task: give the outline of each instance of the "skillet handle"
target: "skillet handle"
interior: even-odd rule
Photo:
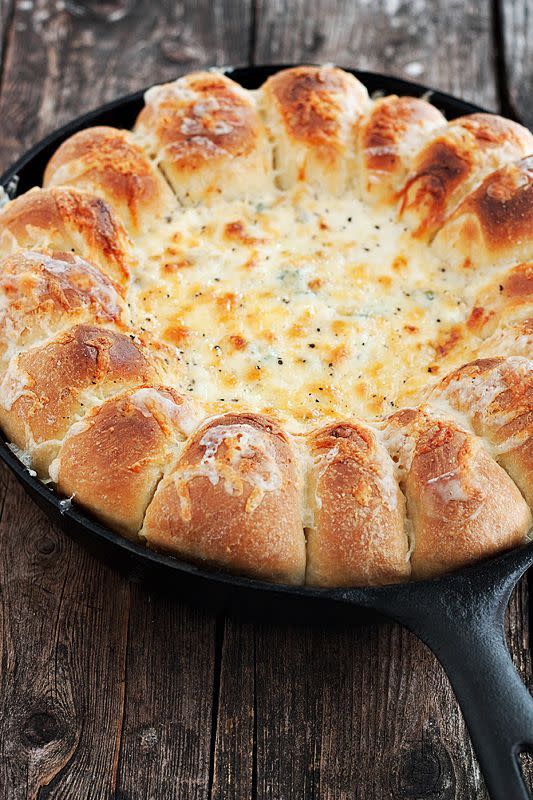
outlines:
[[[533,752],[533,698],[522,682],[514,666],[506,643],[504,627],[505,611],[511,591],[519,575],[514,579],[483,587],[485,591],[460,579],[439,592],[439,581],[430,592],[414,593],[404,609],[394,609],[391,615],[411,630],[430,647],[445,669],[462,710],[491,800],[529,800],[530,795],[523,778],[518,756],[522,752]]]

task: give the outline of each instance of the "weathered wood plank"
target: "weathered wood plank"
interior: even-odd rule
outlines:
[[[169,3],[162,2],[133,3],[128,0],[113,0],[104,4],[89,0],[64,3],[51,3],[46,0],[22,1],[17,4],[13,21],[14,29],[5,58],[4,86],[0,98],[0,113],[10,124],[3,126],[0,148],[0,160],[12,159],[45,134],[81,112],[120,95],[156,82],[171,80],[186,71],[202,65],[247,62],[249,50],[250,0],[237,3],[227,0]]]
[[[503,28],[499,33],[500,45],[503,49],[503,57],[504,75],[507,85],[506,90],[507,100],[515,116],[526,125],[533,129],[533,6],[529,0],[495,0],[500,12],[498,18]]]
[[[451,706],[449,684],[428,649],[403,629],[393,624],[364,624],[359,627],[304,629],[268,625],[258,630],[256,638],[257,749],[258,773],[257,798],[328,800],[381,800],[386,797],[402,798],[477,799],[483,797],[481,780],[459,716]]]
[[[213,768],[213,780],[210,800],[238,800],[253,797],[255,764],[254,751],[255,727],[255,626],[248,622],[240,622],[234,619],[226,619],[223,638],[216,735]]]
[[[1,536],[0,561],[2,604],[2,666],[0,676],[0,784],[2,796],[14,800],[49,796],[62,797],[107,796],[113,787],[113,767],[123,703],[123,683],[129,587],[55,529],[21,491],[7,471],[2,469],[3,506],[0,521]],[[75,760],[76,771],[68,769]]]
[[[258,0],[256,16],[257,23],[255,63],[295,62],[302,61],[321,63],[331,61],[337,64],[388,73],[451,92],[490,108],[496,108],[490,2],[465,3],[461,0],[385,0],[341,0],[337,3],[324,0]]]
[[[128,645],[126,681],[126,701],[116,785],[116,797],[121,798],[147,797],[182,798],[186,800],[204,800],[208,795],[210,772],[212,699],[214,694],[215,656],[214,615],[192,609],[171,599],[153,594],[138,586],[133,586]]]

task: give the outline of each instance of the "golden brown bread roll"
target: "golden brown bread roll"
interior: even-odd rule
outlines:
[[[383,584],[404,580],[410,576],[409,547],[405,519],[405,501],[395,477],[392,459],[371,429],[366,425],[345,422],[332,424],[310,435],[308,441],[312,462],[308,477],[310,488],[307,504],[311,517],[307,531],[307,558],[306,583],[317,586],[345,586]]]
[[[533,360],[521,357],[479,359],[467,364],[448,375],[434,391],[432,397],[436,401],[443,399],[453,408],[465,415],[476,433],[484,438],[489,444],[497,461],[506,469],[521,490],[529,505],[533,508]]]
[[[136,539],[142,524],[145,511],[164,472],[177,457],[186,435],[197,422],[197,410],[189,400],[178,395],[172,388],[143,386],[116,396],[91,410],[81,421],[72,426],[50,468],[50,475],[57,485],[59,491],[93,513],[105,523],[132,539]]]
[[[77,323],[98,323],[124,330],[129,324],[128,310],[114,283],[95,266],[70,253],[21,251],[0,262],[0,376],[5,369],[12,355]]]
[[[157,161],[181,203],[211,202],[220,198],[254,197],[271,189],[271,153],[267,138],[251,94],[225,75],[209,72],[188,74],[172,83],[152,87],[145,95],[145,106],[137,118],[135,129],[147,151]]]
[[[303,66],[279,71],[265,82],[259,92],[259,104],[273,143],[276,174],[280,188],[286,189],[299,182],[306,182],[320,189],[339,194],[349,185],[354,165],[356,122],[369,105],[368,91],[353,75],[331,66]]]
[[[528,155],[533,150],[533,135],[522,126],[496,115],[478,113],[452,120],[444,130],[431,137],[415,157],[405,184],[401,191],[400,215],[413,228],[416,236],[431,239],[465,196],[488,174],[505,164]]]
[[[302,584],[305,576],[305,542],[302,521],[301,493],[302,489],[295,450],[287,436],[274,421],[257,414],[226,414],[211,419],[189,439],[174,468],[161,482],[147,511],[141,534],[149,546],[195,562],[279,583]]]
[[[93,325],[78,325],[41,345],[23,352],[13,358],[0,384],[0,424],[11,442],[27,454],[27,461],[42,476],[46,476],[49,464],[56,455],[62,440],[72,424],[83,416],[90,408],[122,390],[140,384],[160,381],[165,377],[160,364],[135,338]]]
[[[0,213],[0,255],[5,256],[23,248],[71,251],[95,264],[124,291],[128,286],[131,270],[135,267],[136,260],[132,245],[122,225],[111,208],[103,199],[82,191],[65,187],[46,189],[34,188],[8,203]]]
[[[413,156],[421,149],[423,143],[430,133],[446,126],[446,118],[433,106],[424,100],[412,97],[390,95],[376,100],[371,109],[359,122],[356,144],[360,190],[365,201],[395,203],[398,197],[397,193],[406,177]]]
[[[435,250],[449,265],[474,271],[484,267],[492,268],[502,264],[533,260],[533,156],[509,164],[488,175],[477,189],[466,197],[439,232],[433,244]]]
[[[508,356],[521,356],[530,357],[533,352],[533,317],[529,317],[518,322],[508,324],[504,321],[500,321],[500,323],[492,335],[491,335],[477,348],[476,353],[477,357]]]
[[[497,275],[484,285],[479,292],[467,322],[468,327],[477,334],[483,337],[487,337],[494,333],[503,318],[507,323],[518,321],[530,313],[533,299],[533,262],[519,264]]]
[[[524,543],[532,522],[529,508],[514,483],[483,447],[479,439],[452,422],[437,418],[423,409],[404,409],[388,418],[383,434],[385,443],[397,464],[401,486],[407,501],[407,513],[412,529],[412,574],[415,579],[428,578]]]
[[[131,132],[110,127],[100,126],[79,131],[64,142],[53,155],[46,168],[43,183],[44,187],[66,185],[87,191],[102,198],[116,211],[129,234],[133,236],[153,226],[154,220],[172,212],[176,206],[176,198],[161,174],[154,166],[135,139]]]

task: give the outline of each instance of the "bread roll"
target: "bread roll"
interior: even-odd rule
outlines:
[[[279,583],[302,584],[305,576],[305,542],[303,529],[301,497],[302,489],[295,450],[288,437],[274,421],[260,415],[230,413],[210,419],[189,439],[174,468],[161,482],[147,511],[142,534],[149,546],[197,563]]]
[[[532,522],[531,514],[517,487],[504,471],[491,457],[478,439],[453,422],[430,415],[425,409],[405,409],[389,417],[384,432],[384,439],[397,466],[402,488],[407,500],[407,513],[412,529],[412,575],[414,579],[430,578],[524,543]]]
[[[0,213],[0,254],[4,256],[25,248],[70,251],[95,264],[125,292],[129,282],[131,270],[135,267],[136,259],[131,242],[124,229],[114,212],[103,199],[79,190],[65,187],[56,187],[48,189],[34,188],[7,204]]]
[[[450,217],[434,241],[435,252],[454,268],[474,270],[533,260],[533,156],[506,165],[486,177],[478,188],[469,194]]]
[[[192,204],[211,202],[221,198],[227,199],[258,196],[271,190],[271,153],[265,131],[258,115],[252,95],[232,80],[221,74],[206,72],[190,73],[172,83],[152,87],[145,95],[145,106],[137,118],[135,129],[146,149],[162,170],[181,203]]]
[[[479,357],[491,357],[496,355],[505,356],[521,356],[530,357],[533,352],[533,317],[529,317],[521,321],[509,324],[504,321],[500,321],[500,323],[492,335],[487,338],[477,349],[476,354]]]
[[[11,357],[23,348],[30,347],[77,323],[98,323],[124,331],[129,323],[128,309],[114,283],[96,267],[71,253],[53,252],[21,251],[0,261],[0,376],[5,371]]]
[[[429,102],[413,97],[391,95],[377,99],[370,110],[361,120],[358,126],[357,143],[358,176],[362,197],[373,203],[397,203],[398,192],[406,177],[412,159],[432,132],[444,128],[447,119]]]
[[[507,163],[528,155],[533,149],[533,135],[526,129],[516,123],[495,115],[479,113],[452,120],[443,131],[430,138],[414,159],[407,179],[401,191],[401,216],[414,230],[415,235],[425,239],[431,239],[458,205],[485,176]]]
[[[348,586],[382,584],[405,580],[410,576],[409,545],[405,524],[405,502],[395,477],[392,460],[371,429],[362,423],[332,423],[307,437],[312,460],[308,478],[310,486],[306,504],[311,515],[307,532],[307,560],[306,583],[316,586]]]
[[[72,426],[50,468],[50,474],[60,492],[88,510],[101,520],[131,539],[137,540],[146,509],[163,474],[177,457],[186,435],[197,422],[198,411],[189,400],[178,395],[172,388],[144,386],[116,396],[90,411],[81,421]]]
[[[259,93],[259,104],[273,143],[275,166],[279,186],[284,189],[306,182],[319,189],[339,194],[353,181],[355,146],[355,128],[357,120],[370,104],[366,88],[353,76],[332,66],[303,66],[279,71],[264,83]]]
[[[498,462],[506,469],[521,490],[529,505],[533,508],[533,360],[521,357],[479,359],[464,365],[448,375],[432,394],[435,400],[443,399],[452,407],[466,416],[476,433],[485,438]]]
[[[0,385],[0,424],[9,440],[27,455],[27,462],[42,476],[47,476],[47,470],[70,426],[92,407],[123,389],[145,383],[160,381],[164,376],[157,361],[135,338],[93,325],[77,325],[34,349],[27,349],[12,359]]]
[[[87,191],[104,199],[116,212],[130,235],[134,236],[153,226],[154,220],[172,212],[176,206],[176,200],[166,181],[144,152],[131,132],[104,126],[99,126],[80,131],[69,138],[58,148],[48,163],[45,172],[43,186],[48,187],[66,185]]]
[[[502,320],[507,323],[519,321],[530,314],[533,297],[533,262],[519,264],[497,275],[485,284],[478,294],[473,308],[467,321],[468,327],[482,337],[486,337],[493,334]]]

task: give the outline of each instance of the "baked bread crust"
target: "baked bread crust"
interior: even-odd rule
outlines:
[[[95,264],[120,287],[126,287],[136,263],[134,250],[121,222],[109,205],[102,198],[80,190],[63,187],[55,187],[48,189],[34,188],[7,204],[0,214],[0,252],[4,255],[23,249],[48,249],[70,251]]]
[[[141,534],[150,547],[170,552],[188,560],[254,576],[258,574],[275,583],[302,584],[305,576],[305,547],[301,503],[302,489],[296,452],[289,439],[276,422],[260,415],[227,414],[212,419],[190,437],[174,468],[161,483],[147,511]]]
[[[2,370],[6,370],[10,357],[22,349],[31,346],[75,323],[97,323],[123,330],[129,325],[129,313],[118,286],[96,267],[72,253],[21,250],[0,262],[0,354]]]
[[[364,116],[358,128],[357,153],[359,164],[359,182],[362,195],[370,201],[379,202],[396,203],[397,194],[406,179],[412,160],[430,134],[446,125],[445,117],[433,106],[418,98],[391,95],[376,100],[370,112]]]
[[[310,435],[308,441],[313,464],[308,477],[308,492],[307,505],[311,512],[311,519],[307,529],[307,562],[306,583],[319,586],[339,586],[383,584],[407,579],[410,574],[409,545],[405,522],[405,501],[395,477],[393,461],[370,427],[352,422],[333,424]]]
[[[379,584],[431,577],[523,543],[532,525],[533,485],[533,272],[533,136],[523,127],[495,115],[475,114],[448,122],[426,99],[390,96],[372,100],[359,80],[337,68],[303,66],[277,72],[256,92],[248,92],[222,73],[197,72],[148,91],[133,132],[98,126],[79,132],[61,145],[48,164],[43,185],[6,204],[0,215],[0,426],[26,465],[54,483],[58,491],[128,538],[194,563],[275,582],[329,587]],[[437,329],[430,387],[410,407],[397,410],[391,396],[391,414],[367,421],[349,413],[317,428],[293,432],[272,413],[208,401],[183,379],[181,343],[189,333],[179,319],[172,319],[173,346],[150,338],[134,312],[138,296],[160,291],[145,268],[157,250],[161,227],[176,225],[184,214],[194,218],[194,236],[177,228],[167,247],[178,292],[195,260],[185,257],[219,226],[228,248],[244,242],[250,255],[242,269],[255,270],[259,239],[233,216],[219,219],[218,210],[246,203],[257,215],[288,190],[302,196],[307,186],[315,197],[358,197],[370,214],[382,212],[395,221],[407,242],[439,259],[443,272],[464,276],[465,298],[454,298],[452,282],[444,302],[458,307],[457,322]],[[330,368],[345,357],[341,338],[350,325],[364,331],[364,314],[347,304]],[[306,281],[299,295],[308,299],[329,276],[308,280],[288,268],[280,280]],[[219,294],[218,311],[231,317],[240,302],[237,294]],[[251,346],[244,334],[228,337],[232,352]],[[381,365],[360,367],[370,382],[356,389],[367,392]],[[335,392],[325,381],[316,388],[316,402]],[[415,288],[430,305],[435,293],[420,282]],[[407,348],[416,326],[402,327]],[[346,243],[351,216],[340,225]],[[328,218],[317,222],[326,231],[336,223]],[[376,281],[387,292],[387,274]],[[249,383],[260,379],[259,362]],[[289,334],[298,337],[298,319]],[[216,274],[208,288],[216,294]],[[391,269],[403,270],[401,257]]]
[[[526,129],[514,122],[491,114],[478,113],[452,120],[442,132],[438,132],[425,145],[416,156],[409,175],[401,191],[400,215],[413,226],[415,235],[430,240],[463,198],[487,175],[507,163],[528,155],[533,148],[533,135]]]
[[[281,188],[285,189],[299,182],[308,182],[323,190],[338,193],[346,187],[353,160],[355,139],[355,124],[369,103],[367,90],[355,77],[337,68],[328,66],[317,67],[303,66],[280,71],[267,79],[259,92],[259,104],[271,138],[274,143],[274,161],[277,180]]]
[[[156,160],[180,201],[184,203],[215,200],[220,197],[229,198],[250,194],[255,195],[268,190],[271,185],[270,154],[265,131],[258,114],[252,96],[236,83],[222,74],[206,72],[187,75],[171,83],[150,88],[145,96],[146,104],[135,122],[135,131],[143,140],[150,155]],[[239,168],[235,171],[230,165],[238,158]]]
[[[153,217],[160,217],[173,211],[177,206],[175,196],[161,174],[154,166],[131,132],[104,126],[99,126],[80,131],[72,136],[61,145],[47,164],[43,181],[44,188],[64,185],[80,189],[101,197],[116,210],[130,235],[136,235],[144,226],[149,226]]]

